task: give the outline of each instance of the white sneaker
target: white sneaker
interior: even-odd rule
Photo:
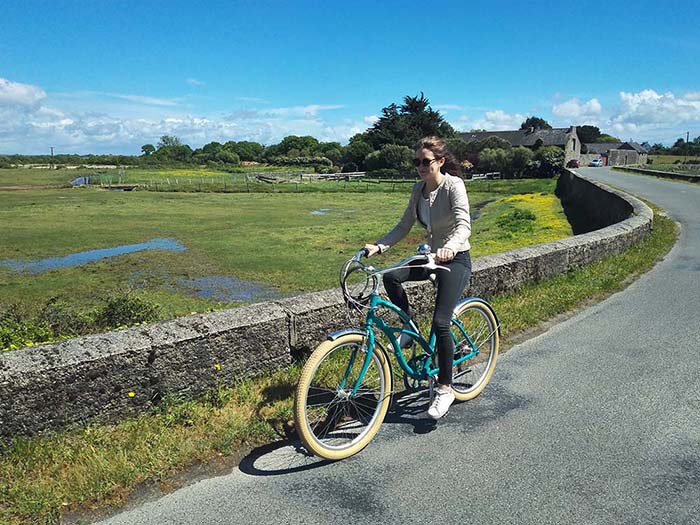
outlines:
[[[414,340],[412,337],[404,333],[400,333],[397,340],[401,349],[409,348],[413,344]],[[412,327],[407,324],[403,326],[403,330],[411,330],[412,332]]]
[[[444,390],[438,387],[435,391],[435,397],[430,407],[427,412],[429,417],[436,420],[442,418],[448,411],[455,399],[454,393],[453,393],[451,388],[448,390]]]

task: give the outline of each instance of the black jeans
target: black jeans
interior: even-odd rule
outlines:
[[[391,301],[411,316],[408,298],[402,286],[402,282],[428,280],[430,273],[435,273],[437,289],[435,310],[433,316],[432,327],[437,337],[438,364],[439,368],[438,384],[448,385],[452,384],[452,364],[454,352],[454,345],[450,332],[450,322],[453,310],[467,285],[471,276],[471,261],[469,251],[463,251],[456,254],[453,260],[447,263],[437,263],[450,268],[449,272],[442,270],[428,270],[424,268],[404,268],[391,271],[384,275],[383,282],[388,295]]]

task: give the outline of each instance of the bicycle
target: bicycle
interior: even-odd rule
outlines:
[[[367,253],[363,248],[344,264],[340,273],[341,288],[347,306],[360,312],[367,310],[363,328],[348,328],[331,333],[312,353],[302,369],[295,394],[294,411],[295,427],[306,449],[311,453],[329,460],[340,460],[356,454],[370,442],[383,422],[393,397],[393,377],[388,351],[376,335],[383,332],[392,347],[394,355],[402,371],[405,387],[413,389],[427,382],[431,399],[438,372],[435,334],[432,330],[426,341],[414,321],[401,308],[379,296],[379,277],[391,270],[423,261],[418,266],[436,270],[448,268],[437,265],[428,245],[421,245],[416,256],[409,257],[384,270],[365,265],[360,261]],[[455,356],[453,362],[453,390],[457,401],[472,400],[483,391],[494,371],[499,349],[500,327],[493,307],[483,298],[469,297],[459,301],[452,315],[452,334],[455,344]],[[399,316],[401,326],[390,326],[377,312],[382,307]],[[411,353],[408,359],[399,343],[400,333],[411,339]]]

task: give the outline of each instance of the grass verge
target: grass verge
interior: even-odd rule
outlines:
[[[197,464],[214,464],[223,458],[240,457],[240,450],[283,438],[288,434],[292,417],[292,394],[299,375],[300,363],[288,369],[240,383],[230,388],[222,387],[195,401],[170,400],[157,412],[112,425],[93,425],[82,429],[29,439],[19,439],[0,447],[0,523],[58,523],[67,513],[80,509],[110,508],[124,504],[130,494],[144,483],[169,486],[169,480]],[[565,311],[570,311],[622,289],[636,277],[652,268],[672,247],[677,237],[676,225],[669,218],[656,214],[652,235],[625,253],[539,284],[526,286],[516,292],[492,298],[502,324],[506,346],[526,330],[532,330]]]

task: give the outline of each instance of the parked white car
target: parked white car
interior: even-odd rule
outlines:
[[[602,167],[603,165],[603,160],[600,158],[592,160],[589,164],[589,166],[594,167]]]

